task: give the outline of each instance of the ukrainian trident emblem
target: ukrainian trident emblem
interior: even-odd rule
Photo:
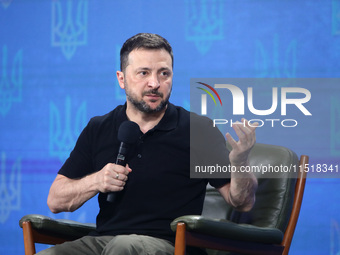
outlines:
[[[199,1],[191,0],[186,0],[186,14],[187,20],[185,28],[186,28],[186,39],[189,41],[194,41],[197,49],[199,50],[201,54],[206,54],[210,49],[214,41],[223,39],[223,5],[222,1],[214,0],[210,1],[204,0]]]
[[[18,159],[14,162],[9,170],[6,169],[6,156],[4,152],[2,152],[0,162],[0,199],[0,222],[3,223],[7,220],[10,215],[11,211],[20,209],[21,199],[21,161],[22,160]]]
[[[72,105],[71,98],[68,96],[65,101],[64,113],[63,115],[54,102],[50,102],[50,122],[49,149],[50,155],[54,157],[58,157],[61,161],[65,161],[75,143],[77,138],[81,132],[86,123],[86,104],[84,101],[72,117]]]
[[[62,52],[66,59],[70,60],[75,53],[77,48],[87,44],[87,30],[88,8],[88,0],[81,0],[75,1],[69,0],[66,2],[66,6],[58,0],[53,0],[52,5],[52,30],[51,39],[53,47],[60,47]]]
[[[2,49],[2,70],[0,78],[0,111],[1,115],[5,116],[10,110],[14,102],[20,102],[22,98],[22,64],[23,54],[21,49],[14,56],[11,65],[9,65],[8,49],[5,44]]]

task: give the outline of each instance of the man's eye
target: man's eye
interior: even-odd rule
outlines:
[[[139,74],[138,75],[143,77],[148,75],[148,72],[146,71],[141,71],[137,73]]]
[[[163,76],[169,76],[169,72],[165,72],[165,71],[161,73]]]

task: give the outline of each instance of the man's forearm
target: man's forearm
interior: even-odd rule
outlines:
[[[80,207],[88,200],[100,192],[104,193],[111,192],[122,191],[128,178],[127,176],[132,170],[128,165],[125,167],[111,163],[108,163],[99,171],[79,179],[71,179],[59,174],[58,174],[51,187],[49,194],[47,203],[51,211],[54,213],[65,211],[74,211]]]
[[[255,193],[257,189],[257,180],[253,173],[243,173],[239,172],[240,168],[237,165],[237,171],[231,174],[231,180],[229,194],[229,201],[235,209],[242,211],[250,211],[253,206],[255,202]]]
[[[93,180],[92,181],[93,175],[86,176],[80,179],[70,179],[62,175],[58,175],[52,185],[49,193],[47,203],[50,209],[53,213],[57,213],[65,211],[70,212],[74,211],[80,207],[88,200],[97,194],[98,192],[95,188]]]
[[[257,187],[257,180],[255,176],[251,173],[241,173],[236,171],[231,174],[231,181],[218,189],[219,191],[226,201],[228,203],[233,206],[236,210],[243,211],[247,211],[251,210],[255,202],[255,194]],[[239,170],[239,168],[236,169]]]

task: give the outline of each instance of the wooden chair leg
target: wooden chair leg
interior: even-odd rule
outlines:
[[[293,207],[286,231],[283,239],[282,244],[285,248],[282,254],[284,255],[288,255],[291,244],[296,227],[299,216],[303,198],[303,196],[305,188],[307,172],[305,171],[306,169],[306,165],[307,165],[309,161],[309,157],[305,155],[302,155],[300,159],[299,168],[300,171],[298,177],[296,185],[294,198]]]
[[[24,242],[25,251],[25,255],[32,255],[36,253],[36,252],[33,235],[32,231],[31,222],[30,222],[26,221],[28,222],[23,222],[22,226],[23,230]]]
[[[185,255],[186,251],[186,227],[185,223],[180,222],[180,223],[177,224],[176,234],[175,245],[175,255]]]

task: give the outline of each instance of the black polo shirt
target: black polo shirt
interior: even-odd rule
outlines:
[[[107,194],[100,193],[98,197],[100,211],[97,217],[97,229],[95,235],[142,234],[174,241],[174,234],[170,228],[171,221],[179,216],[192,214],[201,215],[207,182],[215,187],[219,187],[230,181],[226,179],[190,179],[190,147],[194,146],[190,142],[190,113],[182,108],[169,104],[161,121],[151,130],[144,134],[140,131],[140,136],[137,142],[130,151],[127,161],[132,170],[123,191],[118,192],[114,204],[106,201]],[[126,111],[126,105],[122,105],[105,115],[92,118],[79,137],[75,147],[70,156],[58,173],[70,178],[80,178],[100,170],[108,163],[115,163],[120,143],[117,138],[118,128],[123,121],[127,120]],[[208,139],[199,140],[194,145],[200,148],[196,153],[192,153],[192,160],[204,160],[205,151],[213,150],[223,158],[224,164],[229,164],[228,154],[222,134],[216,129]],[[191,115],[196,125],[212,126],[208,119],[195,115]],[[209,147],[209,140],[217,140]]]

